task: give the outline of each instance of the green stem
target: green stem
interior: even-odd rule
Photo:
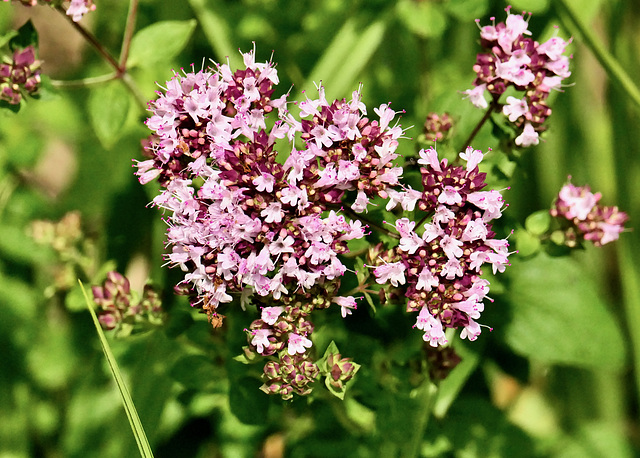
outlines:
[[[146,100],[141,94],[134,81],[128,74],[126,70],[126,66],[118,63],[108,50],[99,42],[95,36],[80,24],[73,21],[71,17],[66,15],[66,11],[62,6],[57,6],[56,10],[60,12],[70,23],[91,45],[115,72],[115,78],[120,79],[134,97],[142,111],[146,111]],[[127,18],[127,28],[125,31],[125,37],[123,41],[123,46],[127,51],[124,55],[128,55],[128,50],[131,38],[127,38],[133,31],[129,31],[129,27],[133,27],[135,23],[135,15],[137,8],[137,0],[132,0],[132,3],[136,3],[133,13],[130,7],[130,14],[133,18]],[[126,63],[126,56],[125,57],[125,65]]]
[[[116,73],[112,73],[103,75],[89,78],[85,78],[78,80],[67,81],[61,80],[51,80],[51,84],[55,87],[64,88],[76,88],[85,87],[102,84],[119,78]]]
[[[437,387],[430,382],[426,382],[414,391],[415,395],[415,403],[417,409],[423,409],[416,416],[414,421],[411,426],[412,433],[406,446],[401,448],[401,457],[413,458],[421,456],[420,452],[428,422],[432,412],[437,392]]]
[[[125,69],[128,58],[131,43],[134,33],[138,7],[138,0],[131,0],[129,4],[129,8],[127,18],[123,39],[120,56],[120,60],[119,67]]]
[[[494,98],[487,109],[484,115],[475,127],[460,149],[457,151],[464,151],[471,143],[480,130],[486,122],[490,117],[492,113],[498,106],[498,102],[499,96],[497,97],[494,96]]]
[[[623,298],[623,302],[625,310],[625,315],[627,323],[631,323],[627,328],[630,336],[631,344],[632,365],[634,373],[636,393],[637,399],[640,399],[640,330],[636,324],[640,321],[640,279],[640,271],[635,264],[633,258],[632,244],[627,240],[621,238],[617,243]]]
[[[103,331],[95,311],[82,282],[78,280],[81,289],[93,321],[104,353],[113,377],[119,391],[123,405],[125,411],[134,435],[141,457],[146,458],[153,458],[153,453],[134,403],[109,344]]]
[[[121,68],[116,60],[102,44],[98,41],[96,37],[92,34],[80,24],[74,21],[71,17],[66,15],[66,10],[62,7],[57,5],[56,10],[60,12],[68,21],[83,37],[86,40],[90,43],[103,58],[116,72],[119,78],[125,71],[125,69]]]
[[[622,88],[635,103],[640,107],[640,90],[611,53],[603,46],[601,42],[580,20],[566,0],[557,0],[555,3],[559,13],[565,15],[574,28],[582,37],[585,44],[592,52],[612,80],[619,84]]]

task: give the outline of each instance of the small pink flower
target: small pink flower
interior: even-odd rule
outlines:
[[[312,345],[312,341],[306,337],[293,333],[289,334],[287,351],[289,355],[304,354]]]
[[[250,343],[257,348],[258,353],[263,353],[265,347],[269,346],[270,342],[268,336],[272,334],[272,331],[268,329],[257,329],[250,331],[254,336]]]
[[[353,309],[357,309],[357,304],[355,298],[352,296],[344,297],[340,296],[336,296],[331,300],[341,307],[341,314],[344,319],[347,315],[351,315]]]
[[[404,273],[406,266],[401,262],[394,262],[381,265],[375,268],[374,273],[376,277],[376,282],[380,284],[386,283],[388,281],[394,286],[396,287],[406,282]]]
[[[273,307],[266,307],[262,309],[261,316],[262,321],[263,321],[271,326],[273,326],[276,322],[279,317],[284,311],[284,307],[280,306],[275,306]]]
[[[484,97],[484,93],[486,88],[486,84],[481,84],[471,89],[462,92],[467,95],[472,104],[478,108],[486,109],[488,107],[488,103]]]

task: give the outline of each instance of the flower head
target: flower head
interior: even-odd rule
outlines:
[[[473,88],[463,92],[477,108],[488,108],[484,93],[488,92],[496,104],[501,95],[510,87],[516,90],[520,95],[507,97],[506,103],[502,108],[503,113],[515,127],[518,133],[515,142],[517,146],[525,147],[538,144],[538,135],[546,129],[544,122],[552,112],[546,102],[550,90],[560,88],[563,80],[570,76],[568,56],[564,55],[567,45],[571,42],[556,36],[541,44],[530,37],[531,33],[528,29],[528,19],[523,15],[511,14],[508,8],[506,21],[495,25],[480,27],[481,44],[484,51],[478,54],[473,70],[477,73]]]
[[[625,223],[628,219],[628,215],[624,212],[619,211],[618,207],[608,207],[597,204],[602,197],[601,193],[591,193],[589,186],[578,187],[568,182],[560,191],[554,205],[550,211],[551,215],[565,221],[565,243],[572,245],[576,244],[576,239],[592,241],[597,247],[616,240],[623,231]]]
[[[415,327],[424,332],[424,340],[434,347],[445,344],[447,340],[444,332],[446,328],[462,328],[461,337],[475,340],[482,330],[475,321],[484,309],[483,302],[489,290],[487,280],[480,277],[483,265],[489,265],[494,272],[502,272],[508,264],[508,242],[503,239],[496,239],[490,222],[501,216],[503,201],[499,191],[483,191],[485,174],[478,171],[478,164],[483,158],[483,153],[470,147],[459,156],[468,163],[466,167],[449,165],[446,160],[439,161],[435,148],[419,152],[423,166],[421,171],[424,190],[417,204],[421,210],[432,214],[432,220],[419,228],[407,218],[398,219],[395,226],[401,238],[398,246],[382,254],[373,271],[378,283],[389,283],[394,287],[404,286],[408,312],[418,312]]]

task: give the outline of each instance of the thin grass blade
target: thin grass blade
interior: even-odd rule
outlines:
[[[120,371],[116,360],[114,356],[94,310],[92,306],[92,302],[89,298],[82,282],[78,280],[88,308],[90,312],[95,326],[100,339],[101,345],[108,362],[111,371],[121,396],[122,402],[139,449],[140,455],[144,458],[153,458],[153,453],[142,424],[132,399]]]

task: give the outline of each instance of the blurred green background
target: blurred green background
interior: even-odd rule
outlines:
[[[640,453],[640,299],[637,231],[624,232],[618,242],[599,249],[590,247],[554,263],[542,255],[514,256],[514,264],[482,320],[495,329],[459,350],[468,363],[435,405],[435,418],[421,426],[414,423],[420,392],[364,384],[377,375],[376,369],[364,370],[354,398],[344,402],[323,398],[285,403],[257,391],[259,383],[230,359],[239,353],[251,317],[230,314],[226,332],[212,333],[205,317],[192,313],[186,301],[171,294],[180,274],[161,268],[165,226],[156,210],[145,207],[157,191],[155,183],[142,188],[132,173],[132,159],[142,159],[140,141],[147,136],[144,107],[131,100],[115,107],[122,89],[116,81],[106,86],[65,87],[27,104],[18,114],[0,113],[0,457],[137,457],[137,448],[75,278],[97,285],[111,267],[127,274],[138,291],[148,276],[163,289],[169,321],[165,330],[113,341],[113,348],[126,377],[156,456],[177,457],[250,456],[394,456],[403,452],[399,444],[424,426],[420,456],[492,456],[627,457]],[[185,49],[176,57],[152,55],[129,71],[146,101],[176,70],[207,65],[210,59],[241,65],[241,54],[255,47],[258,61],[274,57],[281,81],[276,95],[291,91],[291,101],[315,92],[314,82],[324,82],[328,99],[348,96],[361,84],[368,109],[390,101],[395,110],[405,110],[400,123],[417,140],[428,112],[449,112],[455,120],[453,148],[457,148],[483,115],[460,95],[473,84],[475,55],[479,50],[476,19],[503,21],[506,2],[485,0],[327,0],[323,1],[273,0],[140,0],[136,30],[161,21],[198,21]],[[602,192],[605,205],[617,205],[629,214],[632,228],[640,217],[639,107],[602,66],[566,11],[552,0],[512,1],[513,12],[533,11],[529,28],[540,42],[556,33],[565,38],[573,36],[571,86],[552,96],[549,129],[541,143],[504,166],[510,175],[505,228],[522,229],[529,214],[548,208],[570,174],[574,183]],[[39,34],[43,73],[55,81],[72,81],[109,73],[109,68],[63,16],[45,6],[31,8],[1,3],[0,30],[3,34],[31,18]],[[640,12],[636,0],[566,0],[576,17],[629,75],[640,75]],[[119,53],[127,15],[127,1],[96,0],[97,9],[82,22],[115,56]],[[30,235],[35,219],[57,221],[70,211],[79,211],[83,235],[63,260],[52,248],[36,243]],[[376,342],[376,351],[394,364],[391,374],[400,379],[408,366],[396,335],[391,344]],[[486,125],[472,145],[483,150],[500,147]],[[121,122],[105,127],[100,117],[121,110]],[[398,152],[415,152],[417,142],[405,139]],[[370,400],[382,388],[379,401]],[[356,343],[350,355],[357,360]]]

